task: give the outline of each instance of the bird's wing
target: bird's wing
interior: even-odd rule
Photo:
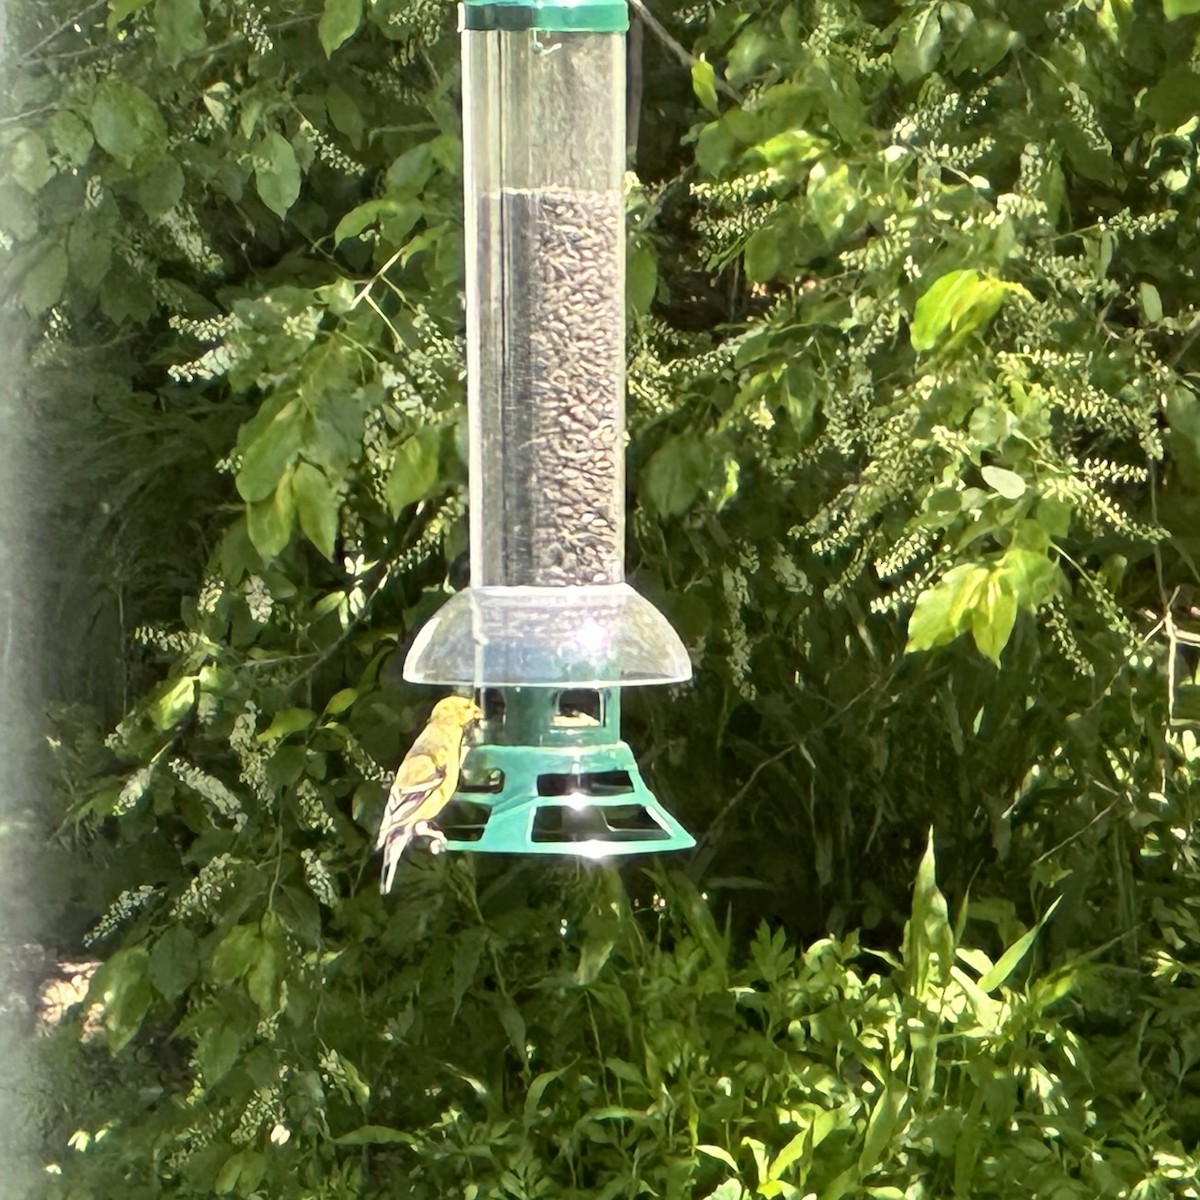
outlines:
[[[432,798],[436,800],[436,792],[447,776],[445,768],[439,767],[429,755],[411,755],[403,761],[391,785],[376,844],[377,849],[383,847],[396,828],[411,825],[424,816],[423,807]]]

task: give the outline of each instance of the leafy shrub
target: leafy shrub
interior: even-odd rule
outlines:
[[[16,5],[0,147],[6,337],[31,349],[21,389],[50,429],[86,427],[89,485],[55,480],[38,512],[64,543],[105,542],[64,574],[80,640],[94,620],[108,635],[53,683],[102,711],[60,725],[60,951],[96,950],[105,1044],[76,1045],[72,1024],[39,1048],[58,1083],[40,1099],[51,1193],[68,1196],[473,1194],[766,1194],[1000,1195],[1013,1175],[1051,1195],[1188,1195],[1200,1114],[1196,1012],[1196,580],[1200,419],[1194,387],[1195,84],[1186,4],[1001,0],[741,2],[660,15],[699,55],[691,79],[654,37],[643,48],[641,149],[630,185],[630,575],[684,633],[698,671],[688,688],[626,695],[629,731],[657,791],[703,838],[681,881],[464,861],[409,866],[397,904],[375,895],[366,860],[387,774],[430,702],[397,678],[407,640],[460,580],[465,547],[456,50],[448,4],[298,0],[283,14],[243,0],[113,1],[106,13]],[[990,970],[1060,896],[1029,985]],[[957,929],[949,933],[922,845],[932,823]],[[729,917],[717,932],[701,894]]]

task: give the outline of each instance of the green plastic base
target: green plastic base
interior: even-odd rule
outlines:
[[[566,727],[556,721],[558,693],[551,689],[523,688],[494,693],[504,698],[504,720],[494,718],[485,725],[486,742],[468,751],[458,792],[435,823],[447,838],[444,849],[455,851],[564,855],[598,859],[613,856],[681,850],[695,846],[695,840],[658,802],[644,783],[631,748],[619,739],[619,694],[615,689],[598,693],[602,704],[600,722]]]

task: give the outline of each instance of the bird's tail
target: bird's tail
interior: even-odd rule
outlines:
[[[384,848],[384,854],[381,878],[381,893],[386,895],[390,892],[402,855],[412,837],[412,831],[407,829],[397,830],[393,836],[389,838]]]

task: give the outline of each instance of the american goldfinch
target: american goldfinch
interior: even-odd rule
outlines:
[[[451,696],[436,703],[428,723],[417,738],[398,769],[390,788],[375,847],[385,850],[380,891],[389,893],[402,854],[414,835],[432,838],[431,850],[438,854],[447,838],[429,824],[447,805],[457,789],[463,754],[462,743],[468,726],[483,718],[483,712],[471,699]]]

